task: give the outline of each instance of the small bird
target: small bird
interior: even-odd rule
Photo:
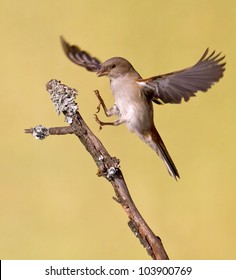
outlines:
[[[179,104],[182,100],[187,101],[198,91],[206,92],[210,87],[222,77],[224,72],[226,63],[222,62],[224,58],[221,53],[215,54],[215,51],[209,54],[209,49],[206,50],[198,62],[191,67],[178,71],[143,79],[134,68],[129,61],[121,57],[114,57],[109,59],[102,63],[96,58],[91,56],[88,52],[82,50],[75,45],[71,45],[61,36],[61,41],[64,52],[72,62],[85,68],[89,71],[96,72],[98,77],[104,76],[108,76],[110,80],[110,86],[116,103],[108,110],[100,97],[99,99],[107,117],[117,114],[118,118],[115,122],[101,122],[96,115],[97,122],[101,125],[112,125],[116,126],[125,123],[129,131],[134,133],[157,153],[164,162],[170,175],[176,179],[181,177],[164,144],[154,124],[153,103],[160,104],[170,103],[173,104]]]

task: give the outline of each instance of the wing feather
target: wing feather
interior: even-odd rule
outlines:
[[[222,77],[225,70],[226,63],[221,61],[226,57],[221,55],[221,53],[215,54],[215,51],[208,55],[210,49],[206,49],[206,50],[200,59],[196,64],[191,67],[178,71],[162,75],[155,76],[147,79],[137,79],[137,83],[138,83],[142,91],[157,104],[170,103],[181,103],[182,99],[189,101],[190,97],[195,96],[196,91],[201,91],[205,92],[216,82]]]
[[[85,51],[81,50],[78,46],[74,45],[70,45],[62,36],[60,38],[63,49],[66,55],[70,60],[76,64],[86,68],[89,71],[96,72],[99,68],[101,64],[101,63],[97,58],[93,57],[88,53]]]

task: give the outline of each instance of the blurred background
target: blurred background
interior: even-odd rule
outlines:
[[[24,133],[24,129],[40,124],[50,127],[66,125],[63,116],[57,117],[44,85],[53,77],[80,91],[77,100],[83,118],[113,156],[121,159],[121,167],[132,196],[138,208],[155,233],[160,236],[170,259],[236,259],[236,213],[235,198],[236,192],[235,105],[236,99],[234,89],[236,52],[236,1],[204,0],[128,1],[54,0],[48,1],[17,0],[2,1],[0,10],[1,52],[0,74],[1,80],[1,132],[0,191],[0,259],[150,259],[128,227],[126,214],[112,198],[114,194],[111,185],[105,180],[96,176],[97,169],[93,161],[77,138],[72,135],[62,136],[52,136],[43,141],[36,140],[30,135]],[[108,106],[114,104],[107,77],[99,78],[70,62],[63,53],[59,39],[62,34],[70,43],[75,43],[103,61],[113,56],[122,56],[128,59],[143,77],[161,74],[191,66],[197,62],[207,47],[226,55],[227,66],[224,78],[206,93],[200,93],[189,102],[178,105],[155,106],[155,123],[180,173],[181,179],[177,182],[170,177],[161,159],[134,135],[128,132],[125,126],[105,127],[101,132],[93,118],[98,102],[93,91],[99,89]],[[100,119],[106,119],[101,112]]]

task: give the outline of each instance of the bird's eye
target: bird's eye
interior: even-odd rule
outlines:
[[[113,69],[117,66],[114,64],[110,67]]]

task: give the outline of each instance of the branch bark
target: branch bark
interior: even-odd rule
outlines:
[[[101,142],[93,133],[86,124],[78,111],[77,105],[74,100],[77,93],[75,90],[68,87],[55,80],[51,80],[47,85],[47,89],[58,113],[63,113],[66,117],[66,121],[70,123],[70,125],[66,127],[57,127],[48,129],[42,126],[38,126],[30,129],[26,129],[24,133],[31,133],[38,139],[43,139],[47,136],[52,135],[59,135],[72,134],[76,135],[90,154],[98,167],[98,175],[107,179],[112,185],[116,195],[115,199],[124,209],[129,219],[128,225],[152,258],[157,260],[167,260],[168,256],[159,237],[155,235],[138,210],[133,201],[120,168],[118,159],[110,156],[110,155]]]

